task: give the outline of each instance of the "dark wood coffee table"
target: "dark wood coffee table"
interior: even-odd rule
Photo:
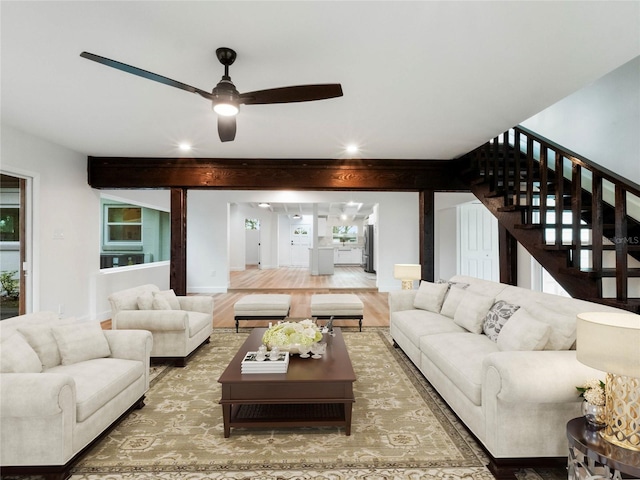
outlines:
[[[222,388],[220,403],[223,409],[224,437],[229,437],[231,428],[341,426],[345,428],[346,435],[350,435],[351,427],[352,405],[355,401],[353,391],[353,384],[356,378],[340,328],[334,328],[335,336],[325,335],[327,350],[321,359],[300,358],[298,354],[291,356],[287,374],[241,374],[241,362],[247,351],[256,351],[267,328],[254,328],[249,336],[218,380]]]

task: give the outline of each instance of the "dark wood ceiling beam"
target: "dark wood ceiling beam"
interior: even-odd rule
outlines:
[[[104,157],[88,157],[88,177],[90,186],[97,189],[142,188],[244,189],[348,190],[375,191],[468,190],[467,186],[457,176],[458,170],[456,161],[438,160],[404,160],[382,159],[369,160],[295,159],[212,159],[166,158]]]

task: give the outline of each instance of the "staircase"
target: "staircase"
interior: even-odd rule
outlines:
[[[464,176],[470,184],[470,189],[497,218],[501,227],[527,250],[572,297],[609,305],[640,313],[640,186],[522,127],[515,127],[464,156],[460,161],[465,165]]]

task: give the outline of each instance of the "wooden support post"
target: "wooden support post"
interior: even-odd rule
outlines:
[[[500,282],[511,285],[517,285],[517,241],[505,227],[502,223],[498,223],[499,232],[499,260]]]
[[[171,219],[170,287],[176,294],[181,296],[186,295],[187,285],[186,279],[187,265],[187,188],[172,188],[170,196],[171,211],[170,215]]]
[[[420,263],[422,267],[422,279],[433,283],[435,274],[434,264],[435,262],[435,234],[434,230],[435,226],[435,192],[432,190],[423,191],[419,192],[420,234],[419,244],[420,252]]]

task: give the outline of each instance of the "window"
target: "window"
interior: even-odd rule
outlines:
[[[358,227],[354,225],[346,225],[344,226],[333,226],[332,231],[332,235],[333,243],[353,243],[357,242]]]
[[[105,245],[142,245],[142,207],[126,207],[105,205],[106,213],[105,237],[104,242]]]
[[[168,212],[142,206],[122,203],[112,200],[102,199],[102,227],[100,261],[100,268],[102,269],[170,260],[170,216]]]
[[[16,242],[20,240],[19,235],[20,231],[19,218],[19,208],[7,207],[0,207],[0,241],[14,241]]]
[[[245,229],[248,230],[259,230],[260,228],[260,223],[259,219],[245,219]]]

